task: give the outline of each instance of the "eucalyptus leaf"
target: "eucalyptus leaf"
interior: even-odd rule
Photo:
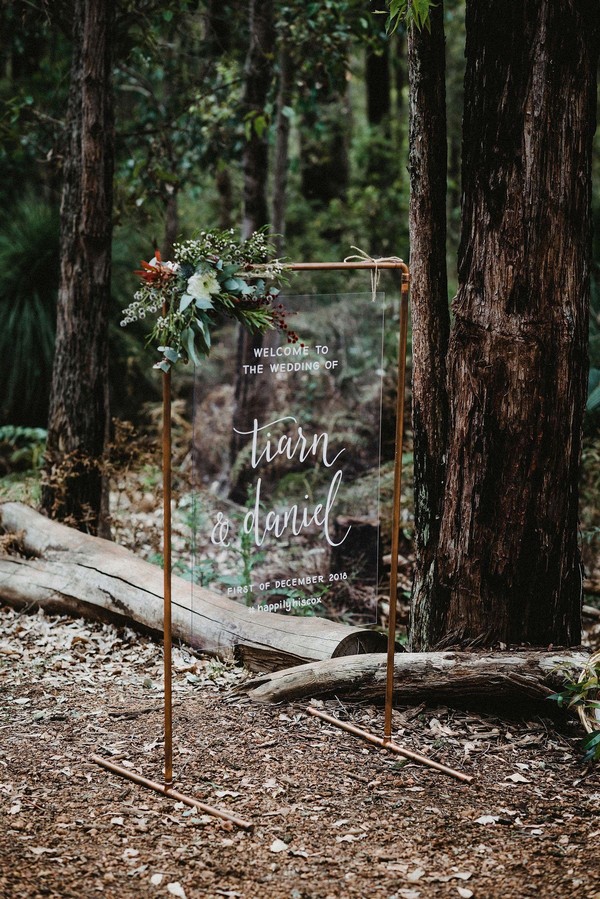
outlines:
[[[199,366],[201,363],[200,357],[198,356],[195,344],[195,336],[192,328],[186,328],[181,335],[182,343],[194,365]]]
[[[211,344],[211,334],[207,322],[200,318],[196,318],[195,322],[206,347],[207,355],[210,350]]]
[[[174,364],[178,361],[179,357],[179,353],[174,349],[170,347],[164,347],[163,350],[164,355],[168,361]]]
[[[195,299],[195,308],[201,310],[205,310],[214,308],[213,303],[209,295],[203,297],[199,297]]]
[[[185,311],[193,301],[194,299],[190,294],[184,294],[181,298],[179,306],[179,312]]]

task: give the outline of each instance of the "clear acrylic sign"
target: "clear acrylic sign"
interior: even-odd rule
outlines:
[[[384,294],[286,296],[290,327],[298,334],[298,343],[287,343],[278,332],[256,339],[240,334],[234,326],[224,328],[208,362],[195,372],[193,478],[189,499],[192,550],[191,581],[243,603],[258,614],[265,611],[296,615],[316,614],[362,625],[375,622],[381,557],[380,512],[380,480],[384,313]]]

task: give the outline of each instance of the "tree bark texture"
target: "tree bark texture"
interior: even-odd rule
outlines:
[[[423,650],[441,642],[473,641],[576,645],[580,639],[581,573],[577,544],[578,477],[582,421],[586,392],[590,251],[591,152],[594,128],[600,6],[596,0],[468,0],[463,148],[462,238],[459,253],[459,284],[447,361],[450,410],[446,481],[439,544],[433,566],[435,574],[428,597],[415,605],[412,646]]]
[[[435,579],[435,566],[444,494],[445,457],[448,421],[448,403],[446,389],[446,362],[450,325],[446,263],[446,132],[444,13],[443,3],[439,3],[430,11],[430,30],[411,27],[408,34],[410,185],[409,227],[410,239],[413,373],[412,378],[415,497],[416,560],[413,601],[417,623],[421,605],[427,602],[432,583]]]
[[[11,554],[0,553],[0,599],[19,608],[41,607],[50,613],[66,614],[130,624],[157,633],[163,632],[163,571],[112,542],[84,534],[48,519],[20,503],[0,504],[0,530],[15,535]],[[192,596],[189,582],[173,576],[172,606],[173,636],[207,653],[224,658],[240,658],[251,670],[264,671],[355,652],[385,651],[385,638],[380,634],[314,617],[283,616],[267,612],[254,612],[243,605],[205,588],[195,587]]]
[[[43,489],[43,506],[50,516],[75,522],[78,527],[95,532],[99,523],[102,489],[101,467],[107,416],[106,395],[111,258],[113,150],[113,106],[111,81],[114,11],[114,0],[76,0],[74,5],[72,62],[68,117],[69,139],[65,160],[61,213],[61,266],[58,306],[56,344],[50,403],[45,485]]]

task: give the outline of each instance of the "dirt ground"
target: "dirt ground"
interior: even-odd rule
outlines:
[[[111,775],[89,760],[93,752],[158,781],[162,770],[162,647],[128,630],[39,614],[19,614],[5,607],[0,613],[0,896],[5,897],[205,897],[313,899],[340,897],[395,899],[522,897],[600,897],[600,766],[588,769],[581,761],[579,724],[551,722],[543,708],[527,720],[425,706],[394,711],[394,737],[401,743],[475,776],[471,786],[389,755],[306,714],[304,705],[258,706],[233,691],[246,672],[175,650],[175,773],[179,789],[210,804],[226,808],[254,823],[248,833]],[[382,734],[382,709],[332,700],[324,703],[328,712]]]

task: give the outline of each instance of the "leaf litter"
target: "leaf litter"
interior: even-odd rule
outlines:
[[[422,767],[398,760],[306,715],[304,703],[262,707],[231,691],[246,675],[242,668],[201,657],[181,646],[173,649],[174,763],[178,788],[206,803],[227,808],[255,824],[250,833],[109,774],[89,761],[92,752],[107,756],[132,771],[160,781],[162,766],[162,647],[130,629],[41,614],[23,614],[5,607],[0,614],[0,895],[10,897],[106,897],[124,899],[145,896],[329,899],[358,896],[373,899],[428,899],[432,897],[553,896],[599,899],[600,781],[598,769],[582,765],[577,726],[538,718],[506,718],[423,705],[393,711],[394,736],[407,746],[474,775],[469,787]],[[321,700],[320,707],[382,733],[382,709],[369,704]]]

